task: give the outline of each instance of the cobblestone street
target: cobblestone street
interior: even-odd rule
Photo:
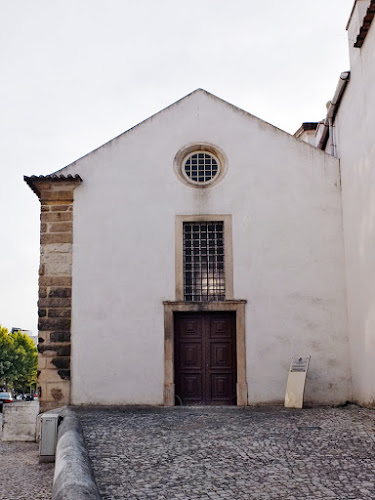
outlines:
[[[38,464],[38,446],[36,443],[18,442],[4,442],[0,441],[0,500],[50,500],[52,495],[52,485],[54,468],[54,464]]]
[[[334,500],[375,499],[375,478],[374,411],[353,406],[341,408],[287,410],[281,407],[269,408],[182,408],[102,409],[78,410],[82,420],[89,452],[103,500],[190,499],[306,500],[329,499]]]

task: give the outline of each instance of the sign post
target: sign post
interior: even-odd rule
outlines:
[[[284,406],[290,408],[303,408],[303,403],[305,387],[306,378],[311,356],[294,356],[292,360],[289,372],[286,391],[285,397],[285,401]]]

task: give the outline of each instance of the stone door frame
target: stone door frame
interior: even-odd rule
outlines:
[[[237,382],[236,386],[237,398],[237,406],[246,406],[247,402],[246,361],[245,338],[245,300],[230,300],[221,302],[194,303],[190,303],[183,301],[167,301],[163,302],[164,308],[164,391],[163,402],[164,406],[175,406],[174,360],[174,313],[179,312],[216,312],[227,311],[236,313],[236,347],[237,369]]]

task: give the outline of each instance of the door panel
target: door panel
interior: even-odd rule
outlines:
[[[210,342],[210,353],[209,366],[211,370],[215,370],[225,368],[231,371],[232,367],[232,345],[229,343],[224,343]]]
[[[200,395],[202,392],[202,378],[200,374],[186,374],[186,373],[181,376],[180,387],[181,394],[185,395],[184,396],[184,403],[191,404],[202,404],[201,401]]]
[[[213,317],[211,320],[212,330],[211,336],[214,337],[227,338],[231,339],[232,337],[232,333],[230,329],[231,317],[227,318],[223,318],[221,319],[217,317]]]
[[[204,358],[203,351],[204,345],[203,324],[198,316],[194,315],[186,315],[180,317],[176,324],[176,331],[175,335],[178,340],[175,344],[175,364],[179,367],[178,386],[176,393],[180,398],[183,393],[184,400],[184,404],[203,404],[202,400],[203,386],[203,368]]]
[[[175,313],[175,385],[176,395],[182,400],[183,404],[207,404],[227,405],[236,404],[236,360],[235,313],[225,312],[215,313]]]
[[[228,396],[231,392],[233,383],[233,379],[232,375],[211,374],[211,381],[210,385],[211,391],[210,398],[212,402],[215,402],[215,404],[236,404],[231,400],[227,403],[224,402],[228,399]]]
[[[189,369],[200,370],[202,363],[202,347],[201,343],[191,343],[181,342],[179,346],[179,353],[180,367],[182,370]]]

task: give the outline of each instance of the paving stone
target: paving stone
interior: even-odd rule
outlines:
[[[38,444],[30,442],[4,442],[0,441],[0,500],[50,500],[52,495],[52,487],[54,468],[54,464],[38,464]]]
[[[342,408],[319,408],[299,410],[285,409],[281,407],[253,408],[222,407],[128,408],[96,408],[76,409],[82,420],[88,449],[103,500],[146,500],[150,499],[201,500],[229,499],[244,500],[316,500],[320,498],[332,500],[375,500],[374,474],[375,440],[374,411],[350,405]]]

